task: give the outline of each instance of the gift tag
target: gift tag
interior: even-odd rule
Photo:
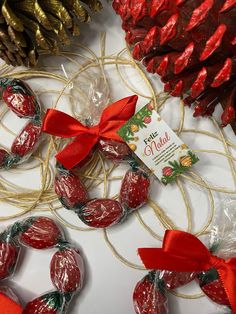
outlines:
[[[178,136],[171,129],[154,109],[153,105],[149,103],[138,112],[125,124],[119,129],[118,134],[129,146],[134,152],[144,163],[162,183],[167,184],[171,182],[179,175],[187,170],[200,159],[198,158]]]

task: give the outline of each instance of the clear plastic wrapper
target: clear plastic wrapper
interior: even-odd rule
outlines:
[[[137,284],[134,290],[133,297],[134,309],[137,314],[169,314],[168,307],[168,300],[167,298],[163,280],[159,276],[159,272],[155,271],[150,271],[147,275],[142,278]]]
[[[40,216],[38,217],[33,217],[29,218],[22,222],[21,227],[21,232],[19,236],[19,242],[24,245],[32,248],[39,249],[45,249],[53,247],[59,244],[65,238],[61,230],[55,222],[51,219],[47,217]]]
[[[210,235],[210,249],[213,254],[221,258],[227,259],[236,257],[236,200],[226,200],[219,205],[215,215]],[[230,306],[230,304],[221,280],[219,275],[216,269],[213,268],[207,271],[201,272],[198,276],[198,281],[201,288],[206,295],[213,301],[221,305]]]
[[[130,149],[127,144],[111,140],[100,139],[97,148],[103,153],[106,158],[115,162],[121,162],[125,161],[132,167],[126,173],[122,181],[121,185],[119,201],[107,198],[105,199],[100,198],[90,199],[89,194],[76,171],[80,169],[80,163],[71,170],[68,170],[58,163],[54,183],[54,189],[62,205],[67,209],[75,211],[80,219],[86,224],[91,227],[98,228],[106,228],[112,226],[125,220],[128,214],[144,205],[147,202],[150,188],[150,177],[148,173],[138,165],[134,158]],[[87,163],[92,158],[89,156]],[[86,167],[86,162],[82,165]]]
[[[62,293],[71,294],[69,293],[74,293],[78,291],[82,288],[83,284],[84,276],[84,263],[79,251],[72,247],[66,244],[67,245],[61,245],[59,250],[54,254],[51,261],[50,268],[51,279],[55,287]]]
[[[119,223],[125,219],[127,213],[125,209],[121,205],[118,201],[111,199],[106,199],[100,198],[102,199],[95,199],[91,200],[83,207],[78,211],[78,215],[81,220],[86,224],[91,227],[98,228],[104,228],[109,227],[118,223]]]
[[[128,145],[126,143],[122,142],[114,141],[115,140],[100,139],[98,145],[98,149],[102,152],[105,157],[106,158],[113,161],[118,162],[130,160],[132,160],[132,152]]]
[[[105,78],[100,68],[92,69],[91,68],[81,73],[78,80],[74,80],[68,87],[74,99],[78,100],[73,105],[72,109],[75,116],[78,117],[79,121],[85,125],[91,126],[96,124],[99,122],[101,114],[104,108],[109,104],[110,100],[110,96],[109,87]],[[75,68],[69,68],[67,64],[63,64],[63,71],[65,74],[66,78],[73,76],[75,73]],[[82,91],[79,94],[78,90]],[[79,107],[77,105],[79,101]]]
[[[39,139],[41,135],[41,126],[42,128],[41,122],[34,122],[34,121],[26,124],[24,128],[22,129],[20,133],[15,139],[11,147],[11,152],[14,156],[15,157],[12,157],[17,159],[23,158],[25,162],[25,157],[29,156],[33,151],[35,151],[38,146],[39,142]]]
[[[162,270],[164,271],[159,271],[159,278],[163,280],[165,288],[168,290],[170,290],[178,288],[189,283],[195,279],[197,274],[198,273],[185,272],[181,272]]]
[[[236,257],[236,199],[227,199],[219,203],[217,207],[211,229],[210,238],[210,247],[212,252],[219,257],[226,259]]]
[[[6,279],[12,276],[14,273],[17,263],[21,248],[20,247],[16,238],[18,234],[19,229],[19,225],[17,223],[9,227],[3,232],[0,235],[0,266],[1,264],[0,271],[0,280]]]
[[[55,174],[54,187],[55,191],[60,201],[66,209],[75,210],[81,208],[89,199],[88,191],[86,189],[78,175],[75,174],[71,171],[67,170],[61,166],[58,166],[56,176]]]
[[[18,298],[14,292],[10,287],[6,286],[0,286],[0,306],[1,314],[21,314],[23,310]]]
[[[30,87],[26,83],[19,79],[1,78],[0,81],[0,87],[2,98],[10,109],[20,118],[26,118],[30,119],[39,120],[41,113],[41,109],[38,101],[36,96]]]
[[[42,250],[40,249],[56,248],[57,250],[52,257],[50,265],[50,269],[51,281],[57,290],[47,293],[42,296],[36,298],[28,303],[23,311],[24,314],[42,314],[44,313],[63,314],[67,313],[71,299],[83,288],[84,274],[84,263],[81,254],[76,248],[66,241],[62,229],[55,221],[48,217],[39,216],[37,217],[32,217],[16,223],[6,229],[0,236],[0,262],[1,266],[0,271],[0,280],[6,279],[14,274],[20,250],[27,247]],[[7,306],[6,313],[13,313],[10,311],[12,302],[19,302],[8,294],[6,295],[13,299]],[[5,292],[0,289],[0,295]],[[18,312],[14,312],[14,314],[18,314]]]
[[[28,119],[29,121],[23,128],[19,134],[15,139],[11,147],[10,152],[4,149],[0,149],[0,168],[8,169],[27,160],[30,156],[37,148],[40,142],[41,136],[41,129],[42,125],[41,120],[41,108],[38,100],[36,96],[29,86],[24,82],[18,79],[0,78],[0,89],[2,97],[9,109],[16,114],[19,118]]]
[[[19,304],[20,304],[20,302],[18,298],[14,292],[10,287],[6,286],[0,286],[0,294],[3,294],[10,298],[15,302]]]

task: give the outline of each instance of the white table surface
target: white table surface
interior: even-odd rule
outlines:
[[[84,288],[74,302],[69,312],[73,314],[133,314],[132,294],[136,283],[144,276],[146,272],[130,268],[121,263],[112,253],[105,243],[102,230],[97,230],[93,232],[83,232],[67,229],[68,237],[81,248],[86,260],[86,280]],[[19,264],[18,270],[11,282],[21,299],[25,302],[53,288],[49,276],[49,265],[53,250],[45,251],[26,250]],[[119,252],[131,262],[141,265],[137,252],[137,247],[160,247],[161,243],[150,236],[139,223],[135,216],[131,215],[127,221],[120,225],[108,230],[109,237]],[[106,31],[107,38],[106,43],[107,54],[116,53],[125,48],[124,33],[120,26],[120,20],[106,2],[106,7],[102,13],[95,16],[87,35],[82,35],[80,40],[94,50],[99,51],[99,31]],[[152,183],[151,197],[157,201],[173,221],[181,228],[186,229],[187,222],[184,204],[178,189],[173,185],[164,187],[156,180]],[[233,181],[227,161],[224,157],[211,154],[199,153],[200,161],[194,168],[207,182],[219,187],[222,186],[234,189]],[[206,314],[225,313],[205,297],[197,300],[186,300],[169,295],[169,307],[172,314]],[[193,231],[199,230],[206,222],[209,211],[209,204],[205,190],[189,182],[185,186],[190,199],[193,215]],[[220,142],[204,136],[196,136],[190,133],[182,136],[183,140],[193,149],[216,149],[224,151]],[[19,171],[16,176],[14,171],[1,174],[6,178],[28,188],[38,187],[38,176]],[[112,89],[112,98],[116,100],[132,93],[123,86],[113,67],[106,70]],[[169,100],[162,114],[164,118],[172,128],[177,128],[179,119],[179,100],[174,98]],[[186,123],[185,127],[203,129],[217,133],[210,119],[193,119],[191,110],[186,108]],[[164,229],[153,215],[152,211],[147,206],[140,211],[146,223],[154,229],[160,235],[164,235]],[[82,225],[74,214],[62,209],[61,214],[75,224]],[[179,290],[191,294],[201,292],[195,283]],[[0,203],[0,212],[5,214],[13,210],[8,204]],[[36,89],[47,88],[43,80],[33,80]],[[224,131],[231,140],[236,141],[231,128],[227,127]],[[230,195],[214,193],[215,200],[230,198]],[[44,99],[48,108],[53,104],[53,100]],[[15,121],[18,128],[19,120],[11,115],[11,121]],[[141,98],[138,106],[145,105],[145,100]],[[1,223],[2,228],[14,221]],[[7,137],[2,137],[1,142],[8,143]],[[216,115],[217,120],[221,111],[219,106]],[[119,188],[118,184],[112,188],[117,192]],[[137,82],[138,86],[142,89],[141,83]],[[159,83],[158,89],[161,90],[161,84]],[[132,79],[136,80],[134,73]],[[62,103],[59,109],[63,109]],[[145,94],[145,86],[143,90]]]

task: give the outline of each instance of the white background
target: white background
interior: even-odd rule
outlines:
[[[133,314],[132,294],[136,283],[145,275],[145,271],[136,270],[126,266],[117,260],[105,243],[102,230],[91,232],[83,232],[67,229],[68,237],[80,247],[86,262],[86,279],[84,288],[72,304],[70,314]],[[21,256],[17,272],[11,282],[22,300],[26,302],[39,295],[53,289],[49,276],[49,265],[53,250],[45,251],[36,251],[27,249]],[[162,244],[149,235],[138,222],[136,216],[132,215],[122,225],[114,227],[108,231],[110,239],[120,253],[131,262],[141,265],[137,252],[137,247],[160,247]],[[116,16],[107,3],[102,14],[95,15],[89,31],[82,26],[85,35],[81,35],[80,40],[84,43],[88,44],[91,49],[99,51],[99,31],[106,31],[107,37],[107,54],[116,53],[125,47],[124,34],[120,26],[120,19]],[[151,198],[156,199],[169,216],[179,227],[186,229],[186,215],[183,201],[177,188],[173,185],[163,188],[158,181],[152,183]],[[233,189],[233,182],[226,159],[212,154],[198,154],[201,160],[194,169],[209,183],[219,186],[225,186]],[[190,300],[182,299],[169,295],[169,308],[171,314],[207,314],[224,313],[205,297],[197,300]],[[187,192],[190,198],[193,211],[194,231],[200,229],[206,221],[209,210],[209,205],[206,192],[202,189],[188,182]],[[222,146],[219,142],[204,136],[196,136],[190,133],[181,137],[192,149],[218,149],[223,151]],[[179,114],[178,99],[171,99],[163,112],[162,116],[172,128],[177,128]],[[108,69],[107,74],[112,86],[112,98],[116,100],[132,93],[124,89],[114,71]],[[17,178],[14,172],[3,173],[4,177],[22,184],[23,186],[31,188],[38,185],[36,176],[29,175],[19,171]],[[187,127],[216,131],[210,121],[206,119],[198,120],[192,118],[192,111],[187,108]],[[158,234],[163,235],[165,231],[147,206],[140,210],[143,218]],[[196,284],[192,284],[180,291],[191,294],[200,292]],[[74,214],[70,214],[66,211],[62,211],[63,216],[71,220],[76,224],[80,222]],[[2,203],[0,209],[5,213],[11,210],[9,206]],[[229,126],[225,131],[234,142],[235,138]],[[42,81],[34,81],[36,87],[44,86]],[[226,199],[230,196],[215,194],[213,195],[222,199]],[[144,100],[140,100],[139,106],[146,104]],[[117,193],[120,185],[112,188]],[[13,222],[2,223],[2,227]],[[218,107],[218,117],[220,112]]]

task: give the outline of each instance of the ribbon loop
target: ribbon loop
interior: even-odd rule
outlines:
[[[135,94],[134,96],[127,97],[109,105],[102,113],[100,123],[90,128],[81,124],[79,121],[65,113],[52,109],[47,110],[43,123],[42,130],[46,133],[64,138],[68,138],[75,137],[75,140],[67,145],[63,150],[56,155],[57,160],[67,169],[71,169],[87,156],[89,152],[96,144],[101,137],[121,142],[123,141],[117,132],[134,114],[138,98]]]
[[[64,138],[68,138],[77,136],[81,133],[86,132],[87,128],[88,127],[84,126],[78,121],[74,118],[65,113],[58,110],[52,109],[48,109],[43,122],[42,131],[52,135],[57,136]]]

